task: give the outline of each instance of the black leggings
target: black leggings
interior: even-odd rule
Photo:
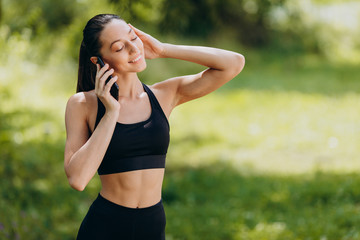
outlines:
[[[165,229],[166,221],[164,208],[161,199],[160,202],[152,206],[144,208],[129,208],[114,203],[104,198],[99,194],[95,201],[91,205],[87,214],[82,222],[77,236],[77,240],[119,240],[165,240]]]

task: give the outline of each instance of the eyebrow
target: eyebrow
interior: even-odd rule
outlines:
[[[113,44],[121,40],[119,39],[114,41],[110,44],[110,48],[111,48]],[[130,30],[129,28],[128,34],[132,33],[130,32],[134,30],[130,27]]]

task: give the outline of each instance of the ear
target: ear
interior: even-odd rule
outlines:
[[[94,57],[94,56],[90,58],[90,61],[96,65],[97,63],[97,57]]]

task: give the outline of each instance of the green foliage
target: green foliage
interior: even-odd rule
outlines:
[[[223,33],[223,29],[227,30],[231,29],[244,44],[255,46],[264,45],[269,39],[269,33],[270,29],[266,23],[269,13],[273,6],[283,4],[285,0],[272,1],[270,0],[259,0],[255,1],[241,0],[242,1],[234,0],[209,0],[193,1],[189,0],[185,1],[176,1],[166,0],[162,7],[164,14],[160,24],[161,31],[174,33],[181,35],[206,36],[219,34]]]
[[[70,24],[73,20],[77,13],[76,11],[77,9],[72,5],[73,1],[69,0],[57,0],[53,1],[39,0],[29,1],[23,0],[19,0],[13,1],[5,0],[5,4],[7,7],[8,11],[5,12],[5,21],[8,25],[12,32],[21,32],[25,28],[31,29],[34,33],[38,34],[42,34],[46,31],[55,31],[62,27]]]
[[[115,0],[101,1],[91,0],[73,1],[69,0],[63,1],[36,0],[31,2],[23,0],[5,0],[4,5],[7,10],[3,15],[1,23],[9,29],[10,35],[17,33],[21,35],[25,33],[35,41],[40,41],[50,35],[54,37],[53,41],[41,42],[46,48],[45,53],[49,53],[51,43],[59,41],[75,61],[82,37],[81,32],[88,19],[97,14],[106,12],[117,13],[127,21],[141,27],[153,30],[153,34],[171,34],[177,37],[194,37],[210,41],[221,36],[228,38],[246,45],[256,47],[265,46],[288,52],[311,52],[323,55],[335,62],[345,62],[358,63],[360,58],[360,33],[356,24],[359,17],[359,3],[348,1],[339,1],[335,0],[325,1],[313,0],[307,1],[265,0],[200,0],[194,1],[186,0],[182,1],[162,0]],[[325,16],[334,16],[330,18]]]
[[[335,67],[317,57],[300,55],[281,55],[269,52],[247,51],[247,66],[239,76],[215,93],[184,105],[174,111],[170,120],[172,139],[168,155],[163,194],[167,217],[167,239],[321,239],[360,239],[358,227],[360,223],[358,206],[360,199],[360,193],[357,189],[360,179],[356,174],[360,168],[357,158],[359,145],[359,130],[357,126],[360,117],[356,110],[359,102],[358,67],[344,66]],[[45,64],[40,68],[34,64],[29,66],[21,59],[8,58],[9,62],[1,69],[0,88],[0,144],[1,148],[0,183],[0,238],[11,239],[73,239],[81,222],[100,187],[97,177],[89,184],[84,192],[77,192],[69,187],[63,168],[63,154],[65,134],[63,122],[64,108],[68,97],[75,92],[73,87],[61,81],[65,78],[75,83],[76,68],[55,68]],[[168,69],[165,75],[185,73],[189,68],[164,59],[148,61],[152,68]],[[161,80],[160,76],[145,71],[142,76],[150,82]],[[18,58],[24,52],[17,50]],[[37,91],[40,85],[46,91]],[[6,79],[14,79],[16,85]],[[256,71],[259,65],[263,71]],[[48,89],[57,89],[56,93]],[[50,82],[48,76],[53,76]]]
[[[162,5],[164,0],[150,0],[152,1],[144,0],[139,0],[135,1],[129,0],[110,0],[110,2],[114,3],[121,17],[127,21],[135,22],[144,23],[156,24],[159,20],[161,16],[161,10],[160,6]]]
[[[332,61],[337,62],[359,63],[360,55],[359,40],[360,33],[358,25],[360,2],[354,1],[311,1],[288,1],[283,5],[273,9],[268,23],[269,23],[275,31],[271,42],[278,41],[277,46],[284,50],[294,47],[303,51],[311,52],[321,54]]]
[[[331,46],[337,46],[335,42],[324,41],[332,45],[317,45],[317,39],[325,39],[329,25],[301,26],[305,18],[296,10],[296,2],[258,1],[225,1],[221,7],[219,1],[183,1],[181,5],[175,1],[158,0],[148,1],[114,1],[110,4],[94,0],[70,1],[44,1],[4,0],[0,31],[0,55],[2,62],[0,69],[0,239],[73,239],[82,220],[100,188],[99,178],[94,178],[83,193],[70,189],[63,168],[63,159],[65,138],[64,115],[66,101],[75,91],[77,66],[76,62],[82,29],[89,18],[98,13],[117,12],[127,20],[137,23],[152,34],[157,35],[156,29],[168,19],[169,25],[177,23],[171,31],[178,30],[173,36],[159,35],[159,39],[171,43],[217,46],[244,54],[247,62],[244,71],[236,78],[214,93],[179,107],[171,115],[171,142],[168,154],[163,194],[167,217],[167,239],[229,239],[233,240],[272,239],[302,239],[353,240],[360,239],[359,224],[360,183],[358,153],[360,138],[359,120],[360,88],[358,64],[335,64],[316,54]],[[147,83],[154,83],[173,76],[196,73],[204,67],[168,59],[148,60],[148,69],[140,74],[140,78]],[[260,39],[256,45],[268,38],[272,38],[271,47],[253,50],[243,47],[236,39],[243,38]],[[274,7],[285,9],[290,17],[284,22],[271,20]],[[260,26],[264,27],[268,35],[260,35]],[[220,29],[228,34],[212,34]],[[305,33],[307,41],[298,37]],[[210,36],[210,40],[200,39],[206,35]],[[356,43],[356,38],[352,37],[351,43]],[[312,54],[304,53],[311,48]],[[222,14],[220,21],[216,14]]]
[[[2,3],[2,1],[0,0],[0,24],[1,24],[3,16]]]

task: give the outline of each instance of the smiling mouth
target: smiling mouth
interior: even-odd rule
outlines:
[[[140,60],[141,58],[141,53],[138,57],[128,63],[134,63]]]

